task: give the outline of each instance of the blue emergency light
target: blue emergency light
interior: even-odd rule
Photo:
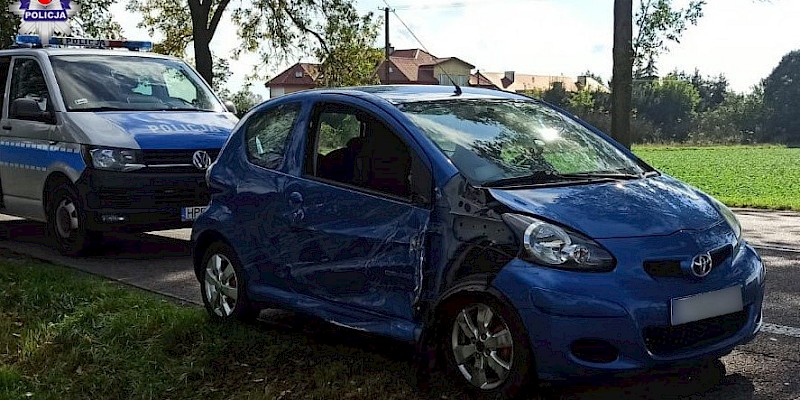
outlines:
[[[151,51],[153,46],[152,42],[146,41],[113,40],[103,39],[96,39],[65,37],[51,37],[47,46],[62,47],[80,47],[108,49],[115,48],[126,48],[133,51]],[[41,47],[42,45],[40,37],[35,35],[16,35],[16,44],[29,47]]]

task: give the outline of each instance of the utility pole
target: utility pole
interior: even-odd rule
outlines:
[[[390,44],[389,17],[390,9],[388,6],[384,8],[385,18],[384,17],[385,25],[385,72],[386,80],[385,84],[389,84],[390,80],[389,71],[390,65],[389,61],[391,52],[390,48]]]
[[[614,0],[614,30],[612,92],[611,96],[612,104],[612,125],[611,134],[613,138],[630,149],[632,142],[631,126],[632,92],[632,67],[633,63],[632,32],[632,0]]]

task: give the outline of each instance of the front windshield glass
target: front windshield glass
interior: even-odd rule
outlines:
[[[100,55],[60,55],[51,57],[51,62],[68,111],[112,111],[116,110],[157,111],[165,110],[208,111],[223,112],[222,106],[196,74],[183,62],[175,60],[130,56]]]
[[[548,106],[532,101],[498,100],[455,100],[404,103],[398,106],[447,156],[453,163],[472,183],[480,185],[531,177],[531,183],[536,183],[544,177],[563,177],[584,174],[603,174],[607,176],[637,176],[643,172],[638,163],[586,128]]]

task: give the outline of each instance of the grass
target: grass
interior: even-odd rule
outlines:
[[[307,398],[312,399],[414,399],[422,396],[415,385],[410,349],[396,343],[364,338],[320,324],[294,322],[295,328],[262,324],[219,324],[210,322],[202,308],[178,305],[146,292],[126,288],[116,283],[68,269],[0,251],[0,398],[21,399],[28,397],[38,399],[151,399],[241,399],[258,398],[281,399]],[[445,389],[435,389],[437,398],[444,394],[450,398],[459,398]]]
[[[729,206],[742,207],[800,210],[800,148],[791,148],[776,146],[722,146],[712,147],[636,146],[633,151],[640,157],[658,169],[692,185],[715,197]]]

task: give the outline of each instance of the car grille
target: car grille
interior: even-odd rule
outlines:
[[[198,205],[206,205],[209,201],[209,196],[205,185],[201,184],[194,188],[141,188],[134,190],[126,188],[103,188],[99,195],[99,205],[103,208],[126,209],[173,210],[178,207],[182,207]]]
[[[643,333],[646,346],[651,353],[664,356],[673,354],[677,352],[689,350],[720,341],[732,336],[744,327],[747,321],[747,312],[744,310],[739,312],[674,326],[658,327],[646,327]]]
[[[143,150],[143,162],[147,167],[138,172],[157,173],[175,173],[202,172],[194,166],[192,160],[194,153],[199,150],[191,149],[193,150]],[[220,149],[202,149],[208,153],[212,160],[212,162],[216,160],[220,152]]]
[[[657,260],[655,261],[644,261],[643,266],[644,270],[650,275],[654,277],[679,277],[684,276],[679,260]],[[709,253],[712,258],[714,268],[716,268],[723,264],[731,255],[733,249],[731,245],[726,245],[709,252]]]

